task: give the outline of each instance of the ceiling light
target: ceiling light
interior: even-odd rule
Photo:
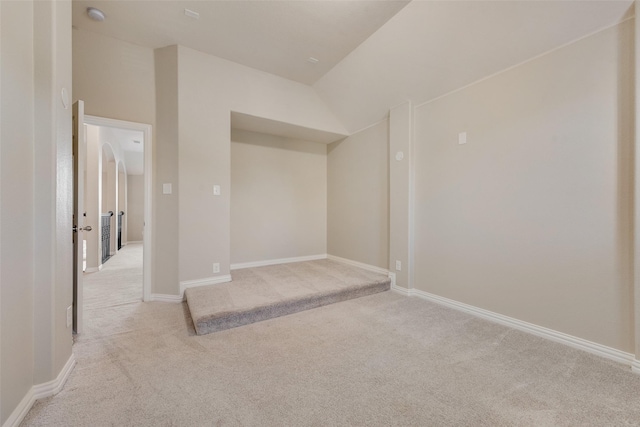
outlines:
[[[319,61],[318,59],[313,57],[309,57],[306,61],[313,64],[317,64]]]
[[[140,144],[142,142],[138,140],[133,140],[133,143],[138,144]]]
[[[88,7],[87,10],[87,14],[92,20],[96,21],[101,22],[105,20],[105,14],[100,10],[96,8],[92,7]]]

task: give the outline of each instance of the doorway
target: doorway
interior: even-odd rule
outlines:
[[[86,167],[84,173],[84,204],[85,220],[87,224],[95,223],[95,233],[84,233],[83,258],[84,272],[89,273],[100,271],[107,264],[110,257],[117,256],[118,252],[127,253],[126,248],[140,247],[142,255],[142,280],[139,300],[148,301],[151,295],[151,276],[152,220],[151,216],[152,204],[152,148],[151,125],[86,115],[83,121],[86,149]],[[81,311],[84,303],[82,292],[74,293],[74,307]],[[74,330],[81,334],[83,316],[79,315]]]

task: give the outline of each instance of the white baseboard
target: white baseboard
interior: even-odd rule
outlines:
[[[636,359],[632,362],[631,368],[633,373],[638,374],[640,375],[640,360]]]
[[[61,391],[76,363],[73,352],[70,357],[58,375],[54,380],[45,383],[32,386],[22,400],[7,419],[2,427],[18,427],[37,399],[45,398],[56,394]]]
[[[550,329],[473,306],[416,289],[407,289],[395,286],[393,290],[409,296],[417,296],[423,299],[480,317],[493,322],[497,323],[566,345],[632,367],[638,373],[640,373],[640,361],[636,360],[634,355],[629,353]]]
[[[86,268],[84,272],[84,273],[88,274],[90,273],[94,273],[99,271],[99,268],[97,267],[93,267],[89,268]]]
[[[327,258],[327,254],[320,254],[316,255],[279,259],[276,259],[260,261],[240,263],[231,264],[230,270],[234,270],[266,266],[298,262],[318,260]]]
[[[128,241],[123,245],[134,244],[143,244],[143,241]]]
[[[225,283],[233,281],[231,275],[224,275],[222,276],[216,276],[207,278],[192,280],[184,281],[180,282],[180,298],[183,298],[184,292],[187,288],[210,285]]]
[[[395,285],[395,276],[392,280],[391,290],[406,296],[410,296],[412,295],[411,290],[400,286]]]
[[[379,267],[359,262],[344,258],[339,257],[332,255],[327,255],[328,259],[361,268],[370,271],[386,275],[390,274],[389,270]]]
[[[394,290],[394,288],[398,288],[396,284],[396,273],[390,272],[389,271],[388,276],[391,280],[391,289]],[[403,287],[402,289],[404,289]]]
[[[149,301],[161,302],[176,303],[180,303],[184,300],[182,295],[160,294],[154,294],[152,293],[149,299]]]

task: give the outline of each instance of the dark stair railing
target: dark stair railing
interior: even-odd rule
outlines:
[[[114,215],[112,210],[107,213],[101,213],[101,229],[102,259],[102,263],[105,263],[110,257],[110,229],[111,217]]]
[[[123,221],[124,211],[120,211],[118,214],[117,235],[117,247],[119,251],[122,247],[122,225]]]

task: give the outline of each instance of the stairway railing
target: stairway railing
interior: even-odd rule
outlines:
[[[107,213],[101,213],[101,236],[102,258],[102,263],[104,263],[109,259],[111,255],[110,248],[111,247],[110,243],[111,229],[110,231],[111,223],[111,218],[114,214],[112,210]]]

